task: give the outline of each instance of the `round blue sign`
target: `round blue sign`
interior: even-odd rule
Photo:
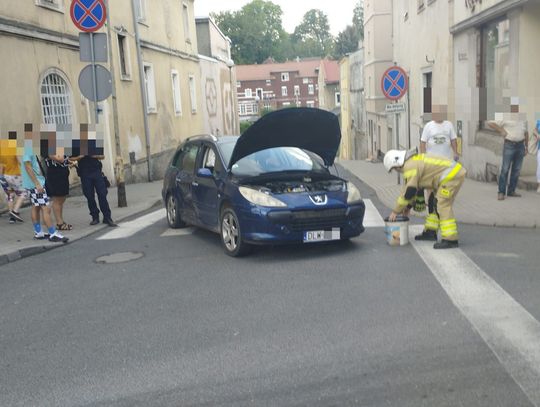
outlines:
[[[400,99],[404,96],[407,91],[408,87],[408,78],[406,72],[401,68],[397,66],[394,66],[386,70],[382,77],[381,82],[381,86],[383,93],[385,97],[391,100],[396,100]]]
[[[70,12],[71,18],[76,27],[85,32],[93,32],[99,30],[104,24],[106,20],[106,8],[103,0],[73,0],[71,6]]]

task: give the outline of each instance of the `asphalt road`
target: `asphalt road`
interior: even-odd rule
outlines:
[[[481,330],[473,326],[457,302],[451,298],[412,245],[396,248],[387,245],[381,228],[370,228],[352,242],[258,249],[249,258],[231,259],[222,252],[217,235],[198,230],[178,236],[161,236],[168,229],[163,218],[126,239],[96,240],[96,235],[49,252],[0,267],[0,406],[415,406],[534,406],[522,383],[514,379]],[[540,316],[538,257],[539,231],[467,227],[460,228],[462,251],[538,321]],[[97,257],[122,252],[136,252],[143,256],[135,260],[114,264],[97,263]],[[362,193],[380,207],[372,193],[363,185]]]

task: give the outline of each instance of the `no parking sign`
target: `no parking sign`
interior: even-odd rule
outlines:
[[[78,29],[85,32],[94,32],[100,29],[106,21],[106,8],[103,0],[73,0],[70,9],[70,15],[73,22]]]
[[[393,66],[386,70],[382,77],[381,82],[381,86],[383,93],[387,99],[393,100],[393,101],[401,99],[404,96],[408,89],[408,78],[406,72],[402,68],[397,66]]]

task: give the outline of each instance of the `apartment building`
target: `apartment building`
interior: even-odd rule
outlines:
[[[255,121],[259,116],[262,109],[270,109],[274,110],[289,107],[319,107],[319,89],[318,82],[321,60],[317,58],[276,63],[272,60],[256,65],[240,65],[236,67],[239,117],[241,121]]]
[[[202,90],[201,68],[192,0],[136,0],[135,11],[130,0],[109,1],[110,26],[99,31],[109,33],[116,93],[119,147],[117,152],[112,97],[98,104],[99,122],[104,125],[106,158],[103,169],[113,181],[114,163],[119,157],[125,165],[126,183],[162,177],[170,156],[181,140],[192,135],[204,132],[207,118],[203,104],[206,98]],[[0,67],[3,78],[0,117],[0,131],[16,130],[22,133],[24,123],[44,123],[71,124],[77,129],[80,123],[94,123],[94,105],[81,95],[78,86],[79,73],[87,64],[79,61],[79,32],[70,19],[69,10],[71,4],[70,0],[20,0],[0,3],[0,55],[7,56]],[[142,66],[138,64],[135,30],[136,23],[140,36]],[[232,72],[227,68],[215,71],[230,85]],[[232,126],[224,123],[213,127],[226,131]],[[148,108],[143,110],[143,97]],[[144,129],[147,116],[148,132]],[[141,87],[140,74],[144,80]],[[107,62],[104,66],[111,69]],[[235,116],[229,111],[229,117]],[[220,95],[227,100],[227,95]]]
[[[339,62],[325,58],[321,61],[318,78],[319,100],[319,108],[331,111],[339,112],[341,103],[340,82],[340,69]]]
[[[364,75],[369,157],[375,160],[383,152],[393,147],[393,138],[387,124],[385,109],[387,101],[382,92],[380,84],[383,73],[393,64],[392,29],[393,29],[392,18],[392,0],[364,0]]]

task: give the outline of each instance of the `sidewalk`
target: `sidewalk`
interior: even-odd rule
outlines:
[[[38,241],[33,239],[33,230],[30,215],[30,207],[21,209],[21,215],[26,222],[12,225],[8,223],[9,216],[5,213],[0,217],[0,266],[9,262],[62,245],[62,243],[53,243],[46,241]],[[126,185],[126,191],[128,207],[124,208],[117,208],[117,188],[110,188],[108,198],[114,221],[117,222],[148,209],[161,201],[162,180],[153,182]],[[93,226],[88,225],[91,219],[89,214],[86,200],[84,196],[75,196],[67,198],[64,208],[64,217],[67,223],[73,224],[73,230],[61,232],[73,242],[109,226],[101,224]],[[0,209],[4,209],[1,204]]]
[[[507,198],[503,201],[497,201],[497,185],[493,183],[487,183],[466,179],[456,198],[454,209],[456,219],[461,223],[491,226],[540,228],[540,194],[530,191],[520,190],[521,198]],[[402,187],[397,184],[397,176],[395,171],[389,174],[384,168],[382,163],[374,163],[357,160],[341,160],[337,163],[375,190],[379,199],[388,208],[388,213],[382,213],[383,217],[387,216],[393,207]]]

